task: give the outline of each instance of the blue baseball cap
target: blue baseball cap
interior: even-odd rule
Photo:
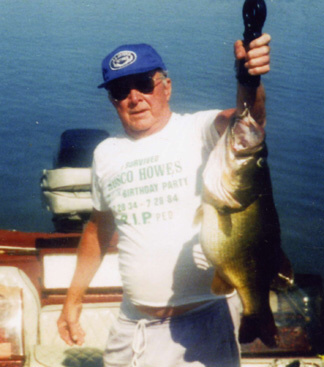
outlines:
[[[153,47],[147,44],[133,44],[131,45],[123,45],[117,48],[106,56],[102,62],[102,73],[104,82],[97,87],[102,88],[106,87],[108,83],[118,78],[130,75],[148,72],[157,69],[167,70],[160,56]]]

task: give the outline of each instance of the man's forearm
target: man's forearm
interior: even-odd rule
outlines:
[[[94,209],[90,220],[86,226],[81,239],[78,249],[77,263],[73,278],[67,294],[66,300],[64,304],[62,312],[57,323],[59,332],[62,339],[71,346],[75,344],[82,345],[84,341],[85,334],[80,324],[79,319],[82,308],[82,299],[92,279],[99,267],[109,245],[116,245],[117,236],[116,238],[114,219],[113,215],[111,211],[103,212],[99,212]]]
[[[79,246],[77,264],[71,284],[69,288],[62,312],[57,322],[59,332],[61,337],[67,344],[71,346],[75,344],[82,345],[84,342],[85,333],[80,325],[79,320],[82,308],[82,298],[93,276],[97,270],[101,262],[101,253],[99,243],[97,239],[96,231],[92,221],[90,221],[87,226],[82,236]]]
[[[246,47],[241,40],[235,42],[234,47],[236,58],[236,64],[239,69],[243,67],[246,68],[247,73],[252,77],[259,77],[269,72],[270,70],[270,49],[269,44],[272,38],[267,34],[263,34],[262,36],[254,40]],[[237,92],[237,112],[241,114],[246,104],[249,109],[252,116],[259,124],[264,125],[266,117],[265,100],[265,92],[262,83],[257,87],[244,86],[238,81]]]
[[[99,243],[96,226],[91,220],[87,225],[81,238],[77,253],[77,263],[73,278],[67,295],[67,302],[76,303],[81,302],[82,298],[88,287],[92,279],[99,267],[103,256],[101,247]]]
[[[237,92],[237,113],[240,114],[244,110],[245,106],[249,108],[251,114],[257,123],[264,125],[266,120],[265,95],[265,91],[262,83],[256,88],[250,87],[246,87],[238,83]]]

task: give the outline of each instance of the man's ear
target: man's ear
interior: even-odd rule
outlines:
[[[172,82],[170,78],[166,78],[164,81],[165,85],[164,83],[165,89],[164,88],[166,96],[167,97],[167,101],[169,101],[171,97],[172,91]]]

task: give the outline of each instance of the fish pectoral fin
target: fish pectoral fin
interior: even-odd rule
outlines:
[[[294,275],[293,270],[291,264],[289,260],[283,251],[281,251],[280,258],[280,265],[278,273],[276,275],[273,280],[271,284],[271,289],[274,290],[280,290],[278,291],[286,290],[290,288],[294,285]]]
[[[229,237],[231,236],[233,227],[231,214],[221,213],[219,211],[217,212],[218,226],[219,230],[226,236]]]
[[[197,209],[195,215],[193,223],[194,225],[198,225],[202,222],[203,216],[203,207],[201,204]]]
[[[224,280],[218,272],[216,269],[214,276],[211,287],[212,292],[217,295],[221,295],[228,294],[232,293],[234,291],[234,287]]]

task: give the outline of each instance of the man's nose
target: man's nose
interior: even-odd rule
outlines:
[[[142,96],[141,92],[134,88],[130,90],[128,97],[129,101],[134,104],[138,103],[138,102],[142,97]]]

